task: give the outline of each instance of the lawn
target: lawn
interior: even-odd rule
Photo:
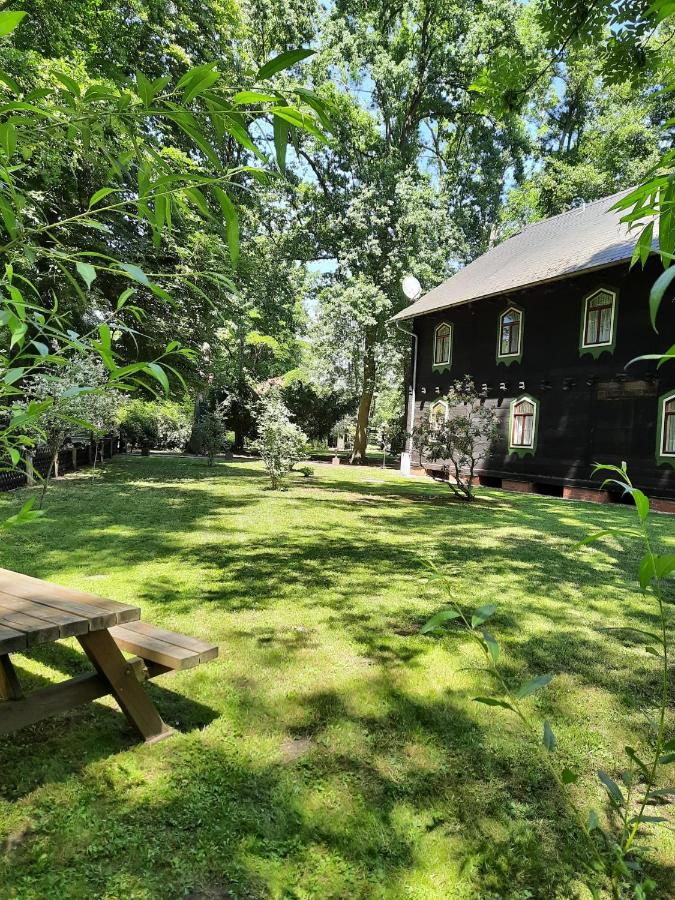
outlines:
[[[3,537],[1,565],[141,606],[148,621],[220,643],[218,661],[153,682],[151,694],[177,735],[155,746],[139,745],[112,701],[103,701],[0,741],[0,896],[27,898],[478,898],[568,898],[580,896],[581,843],[561,795],[552,789],[537,748],[529,745],[508,713],[471,702],[487,688],[478,653],[458,627],[443,639],[420,636],[418,626],[445,602],[438,586],[422,583],[421,554],[441,560],[454,572],[455,596],[468,608],[493,602],[499,606],[492,630],[504,643],[506,671],[516,680],[550,671],[557,678],[532,701],[532,713],[553,721],[562,761],[584,773],[572,790],[583,805],[607,812],[595,769],[618,775],[624,744],[643,747],[657,682],[657,664],[628,633],[605,628],[650,621],[650,606],[633,585],[638,556],[611,542],[578,551],[573,543],[598,527],[631,521],[633,510],[483,490],[474,506],[453,502],[442,486],[380,470],[317,465],[314,478],[292,477],[288,491],[271,493],[257,462],[220,462],[212,469],[194,458],[117,458],[95,484],[85,472],[61,480],[49,490],[47,519]],[[15,658],[22,678],[39,686],[86,667],[75,642],[67,641]],[[650,837],[648,855],[659,897],[668,897],[675,880],[674,833],[663,830]],[[654,531],[661,543],[675,548],[675,520],[654,515]],[[19,495],[0,496],[0,511],[16,507]]]

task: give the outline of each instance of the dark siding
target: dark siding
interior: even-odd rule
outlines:
[[[657,496],[675,497],[675,468],[656,464],[655,451],[659,396],[675,387],[675,361],[657,370],[655,364],[641,362],[625,368],[633,357],[665,350],[675,339],[675,302],[665,300],[658,321],[660,334],[655,334],[649,322],[648,293],[661,268],[654,259],[645,271],[638,267],[631,271],[626,264],[495,298],[481,300],[418,318],[414,326],[419,337],[416,418],[435,399],[445,393],[453,380],[469,373],[478,387],[488,384],[488,401],[499,408],[503,436],[480,466],[482,473],[498,476],[519,475],[535,481],[585,486],[591,483],[592,462],[628,462],[631,475],[637,484]],[[615,351],[596,358],[579,354],[580,326],[584,297],[602,285],[618,291],[618,313]],[[506,437],[510,401],[521,392],[525,391],[541,402],[536,455],[522,458],[509,453]],[[498,317],[510,303],[524,310],[524,337],[522,361],[506,365],[496,362]],[[432,367],[433,329],[444,320],[454,325],[452,372],[435,372]]]

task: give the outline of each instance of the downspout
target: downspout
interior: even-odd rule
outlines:
[[[402,333],[413,337],[413,357],[412,380],[407,412],[406,437],[405,448],[401,455],[400,466],[400,473],[408,477],[411,472],[412,434],[414,423],[416,375],[417,367],[418,345],[418,335],[413,331],[408,331],[400,327],[398,322],[394,322],[396,328]]]

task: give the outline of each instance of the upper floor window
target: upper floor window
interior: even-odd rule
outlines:
[[[433,366],[450,366],[451,362],[452,348],[452,326],[446,323],[442,323],[435,329],[434,336]]]
[[[522,397],[513,401],[511,409],[511,423],[510,446],[514,448],[534,449],[536,429],[537,403],[531,397]]]
[[[662,433],[661,448],[661,453],[665,456],[675,456],[675,394],[663,400],[662,424],[661,435]]]
[[[616,299],[616,294],[606,289],[600,289],[586,298],[584,306],[584,315],[582,341],[582,348],[607,347],[613,344],[614,338]]]
[[[521,353],[522,337],[522,312],[514,308],[509,308],[500,316],[499,345],[498,357],[516,357]]]

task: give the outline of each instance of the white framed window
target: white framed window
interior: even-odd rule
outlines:
[[[430,409],[430,424],[431,430],[436,431],[440,430],[446,422],[448,418],[448,405],[446,401],[439,400],[433,403]]]
[[[447,323],[442,323],[436,327],[434,334],[433,359],[433,366],[450,366],[452,354],[452,326]]]
[[[607,289],[602,288],[589,295],[584,302],[584,314],[582,330],[582,348],[604,347],[611,346],[614,341],[614,337],[616,306],[616,293]]]
[[[512,449],[535,449],[538,408],[538,402],[529,396],[523,396],[512,401],[511,408],[509,444]]]
[[[498,353],[499,357],[515,357],[520,355],[522,346],[523,316],[522,311],[512,307],[504,311],[500,317],[499,322],[499,349]]]
[[[675,393],[672,396],[664,398],[662,402],[661,417],[661,444],[660,451],[663,456],[675,457]]]

